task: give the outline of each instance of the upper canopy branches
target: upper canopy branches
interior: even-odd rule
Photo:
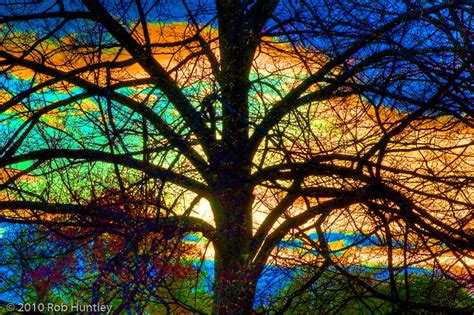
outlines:
[[[246,170],[248,174],[235,174],[256,198],[252,206],[256,209],[268,198],[273,200],[263,207],[266,219],[254,218],[255,256],[263,245],[267,254],[286,234],[333,210],[359,205],[365,209],[378,208],[397,220],[411,221],[423,233],[440,238],[453,237],[458,244],[466,244],[470,235],[447,228],[469,229],[472,225],[473,175],[472,123],[473,111],[471,48],[472,10],[468,1],[436,2],[420,5],[405,1],[376,1],[369,6],[360,1],[328,3],[324,1],[256,1],[243,5],[241,1],[222,1],[206,6],[184,1],[181,8],[173,10],[155,1],[132,1],[128,7],[120,1],[85,0],[80,3],[46,2],[22,12],[13,5],[2,11],[0,66],[2,71],[0,164],[3,168],[1,199],[12,208],[18,200],[82,205],[96,198],[109,186],[124,194],[132,186],[156,184],[169,213],[191,215],[193,210],[176,201],[198,195],[212,201],[223,169]],[[398,193],[410,203],[409,215],[402,215],[398,198],[393,194],[371,195],[374,183]],[[37,186],[23,182],[26,174],[37,180]],[[297,214],[289,214],[303,198],[305,203]],[[105,172],[109,178],[99,178]]]

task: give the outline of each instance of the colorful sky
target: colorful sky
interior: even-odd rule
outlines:
[[[77,98],[74,102],[49,110],[42,115],[40,126],[25,141],[25,151],[67,144],[68,148],[78,148],[84,144],[98,149],[108,140],[97,131],[109,122],[100,115],[105,106],[100,99],[84,96],[84,90],[61,82],[57,82],[32,94],[29,98],[7,109],[2,107],[0,130],[3,146],[10,136],[36,113],[62,100]],[[340,148],[347,154],[355,153],[381,135],[380,127],[374,116],[380,115],[387,126],[401,119],[407,113],[390,107],[375,110],[363,96],[352,96],[323,102],[307,107],[307,115],[315,117],[308,126],[324,144],[324,150],[331,151]],[[250,95],[252,123],[257,124],[270,104],[294,87],[300,79],[321,66],[328,59],[319,52],[278,42],[278,38],[268,38],[258,51],[251,76],[255,88]],[[417,127],[401,135],[399,149],[414,139],[430,141],[459,148],[442,157],[423,149],[417,150],[412,146],[413,151],[402,155],[396,150],[385,159],[388,166],[428,171],[441,161],[450,167],[440,171],[439,176],[468,171],[474,164],[472,146],[467,149],[467,160],[460,160],[457,154],[472,141],[473,132],[453,123],[449,116],[435,121],[419,121]],[[384,237],[381,233],[370,234],[374,223],[368,220],[362,208],[343,209],[328,220],[326,235],[336,260],[347,266],[381,267],[387,265],[387,248],[380,245]],[[168,70],[196,106],[214,88],[210,65],[200,58],[196,63],[180,63],[200,48],[196,44],[157,48],[154,58]],[[43,64],[61,71],[70,71],[98,61],[126,62],[131,58],[128,53],[116,47],[104,49],[100,56],[94,54],[77,57],[78,50],[66,51],[65,46],[83,43],[85,34],[66,29],[57,34],[54,39],[44,41],[36,50],[48,56]],[[6,103],[31,84],[40,84],[52,78],[21,67],[15,67],[1,80],[0,103]],[[116,90],[138,101],[146,101],[168,122],[177,128],[180,124],[176,112],[159,91],[154,91],[146,84]],[[106,71],[85,71],[78,77],[102,86],[109,80],[113,84],[123,81],[148,78],[146,74],[136,62],[111,71],[108,80]],[[152,42],[163,44],[173,43],[193,35],[197,29],[183,22],[151,23],[149,29]],[[298,257],[312,261],[318,255],[309,246],[296,239],[287,239],[276,249],[280,258],[270,261],[270,265],[286,267],[284,258]],[[256,191],[255,212],[255,229],[283,196],[259,186]],[[2,48],[19,58],[25,46],[31,45],[31,39],[39,36],[32,28],[10,32]],[[448,251],[435,258],[437,262],[450,272],[461,277],[468,276],[466,269],[474,267],[474,259],[465,256],[462,261]],[[418,252],[407,259],[412,271],[433,269],[434,261],[427,252]],[[26,188],[39,191],[48,183],[34,173],[19,176],[18,182]],[[127,110],[114,107],[119,129],[126,129],[128,122],[138,120],[137,115]],[[138,150],[144,143],[134,132],[124,132],[124,145],[129,151]],[[204,27],[200,34],[211,43],[211,48],[218,57],[217,34],[212,27]],[[207,202],[202,200],[195,209],[195,215],[213,224],[211,211]],[[26,163],[0,170],[0,181],[4,181],[31,165]],[[286,130],[289,141],[284,145],[290,148],[296,144],[290,141],[304,136],[299,128],[289,124]],[[394,266],[403,266],[403,247],[400,242],[394,241]],[[279,152],[267,157],[257,156],[264,165],[277,164],[283,159]],[[185,241],[205,250],[205,242],[190,235]],[[287,213],[294,215],[304,208],[303,200],[299,200]],[[464,191],[460,198],[468,202],[474,199],[474,191]],[[416,178],[406,178],[408,187],[417,187]],[[211,247],[206,249],[206,257],[212,261],[213,252]],[[449,224],[450,218],[442,213],[434,213]],[[163,156],[156,155],[157,163],[169,163]],[[68,133],[74,134],[78,141],[68,143]],[[302,158],[315,153],[312,149],[301,152]],[[442,209],[446,204],[427,205],[435,210]],[[143,39],[143,33],[138,26],[134,36]],[[311,228],[307,233],[312,240],[318,240]],[[86,185],[77,180],[77,188],[79,192]],[[0,198],[5,201],[13,196],[0,193]],[[420,158],[420,154],[433,154],[432,158]],[[350,222],[359,213],[360,222]],[[87,172],[91,170],[79,168],[75,171]],[[349,218],[345,212],[352,212],[355,216]],[[58,191],[65,190],[58,181]],[[433,128],[439,129],[435,134],[430,134]],[[459,208],[459,213],[469,210]],[[295,50],[301,54],[295,57]]]

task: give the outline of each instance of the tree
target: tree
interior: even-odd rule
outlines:
[[[109,234],[135,246],[135,253],[144,247],[151,256],[168,255],[152,246],[154,236],[176,241],[191,233],[198,233],[211,242],[215,253],[214,314],[250,314],[254,306],[257,284],[267,265],[288,266],[306,264],[311,271],[305,284],[288,294],[282,308],[289,309],[296,296],[304,294],[326,271],[353,282],[355,299],[367,294],[390,302],[394,311],[421,308],[439,310],[436,306],[411,299],[408,267],[429,264],[460,283],[472,281],[473,219],[473,185],[472,4],[468,1],[239,1],[193,2],[88,0],[76,1],[14,1],[2,7],[0,66],[2,70],[2,147],[0,165],[3,169],[0,206],[2,222],[40,225],[63,238],[89,240]],[[364,264],[357,256],[357,243],[376,238],[377,255],[387,267],[389,292],[343,266]],[[328,240],[333,231],[355,230],[364,238],[337,249]],[[281,243],[296,240],[309,256],[281,250]],[[206,221],[200,211],[208,205],[213,221]],[[72,236],[64,232],[73,227],[77,233]]]

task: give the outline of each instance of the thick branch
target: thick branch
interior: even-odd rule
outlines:
[[[110,14],[97,0],[83,0],[83,2],[92,14],[123,46],[138,62],[142,67],[154,80],[158,87],[178,110],[186,122],[189,128],[202,140],[205,151],[212,149],[214,140],[212,134],[200,115],[192,105],[175,82],[161,65],[156,61],[152,55],[146,52],[143,48]]]
[[[138,170],[143,172],[150,176],[161,180],[170,182],[194,192],[200,195],[207,196],[209,192],[206,186],[198,182],[183,175],[178,174],[172,171],[141,160],[134,159],[130,154],[113,154],[101,151],[84,149],[82,150],[56,149],[44,149],[14,156],[8,159],[0,159],[0,167],[3,167],[21,162],[38,160],[43,161],[54,159],[62,158],[83,160],[87,162],[100,161],[124,166]]]
[[[198,153],[190,147],[189,143],[179,135],[158,115],[149,107],[122,94],[118,93],[107,88],[98,86],[94,84],[75,76],[71,76],[67,73],[29,60],[18,58],[4,51],[0,51],[0,57],[10,60],[10,62],[23,66],[35,71],[46,75],[63,79],[84,89],[90,93],[114,100],[120,103],[143,116],[153,124],[168,141],[188,158],[195,165],[198,170],[203,171],[206,163]]]

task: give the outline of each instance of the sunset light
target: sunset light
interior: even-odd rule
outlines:
[[[355,0],[345,1],[184,0],[180,2],[148,0],[19,0],[0,3],[0,312],[129,314],[470,314],[474,312],[474,184],[473,6],[470,1]]]

